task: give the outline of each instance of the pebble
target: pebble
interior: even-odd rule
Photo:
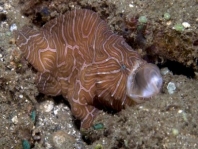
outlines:
[[[183,113],[183,110],[179,110],[178,113]]]
[[[164,13],[164,18],[165,20],[169,20],[171,17],[169,13]]]
[[[173,29],[180,32],[184,31],[185,27],[181,24],[177,24],[173,26]]]
[[[40,109],[45,112],[49,112],[52,111],[53,107],[54,109],[54,102],[51,100],[47,100],[43,102],[40,104]]]
[[[134,7],[134,5],[133,4],[129,4],[129,7]]]
[[[169,26],[172,24],[172,20],[171,22],[170,20],[166,22],[166,25]]]
[[[18,122],[18,118],[17,115],[15,116],[10,120],[15,124],[19,123]]]
[[[3,10],[3,7],[1,5],[0,7],[0,12],[4,11]]]
[[[148,20],[146,16],[141,16],[138,18],[138,22],[141,23],[147,23]]]
[[[76,141],[74,137],[73,136],[68,134],[64,131],[60,131],[62,130],[55,132],[52,134],[52,140],[53,144],[56,149],[65,149],[74,148],[74,145]]]
[[[31,149],[31,146],[29,142],[30,141],[24,140],[23,139],[22,144],[23,149]]]
[[[176,89],[175,83],[171,82],[169,82],[167,86],[168,92],[169,94],[173,94]]]
[[[19,98],[23,98],[23,95],[21,94],[20,93]]]
[[[175,128],[173,128],[172,131],[173,135],[176,136],[179,134],[179,130]]]
[[[15,30],[17,30],[17,25],[16,24],[12,24],[10,27],[10,31],[13,32]]]
[[[11,8],[11,5],[9,3],[5,3],[4,6],[5,9],[7,10]]]
[[[192,26],[187,22],[183,22],[182,24],[184,27],[185,28],[190,28]]]
[[[164,75],[168,74],[170,71],[167,67],[161,69],[161,74]]]

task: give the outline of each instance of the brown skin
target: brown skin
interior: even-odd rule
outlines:
[[[39,91],[45,94],[54,96],[61,95],[70,102],[72,113],[76,118],[81,120],[81,128],[89,128],[91,125],[99,110],[95,107],[96,100],[103,106],[112,108],[119,111],[126,106],[130,106],[135,102],[140,102],[145,98],[149,98],[159,92],[162,83],[162,79],[158,68],[152,64],[147,63],[125,42],[123,38],[113,33],[112,32],[104,21],[94,12],[87,10],[74,10],[63,15],[49,22],[38,31],[27,27],[22,28],[22,30],[16,32],[16,43],[19,47],[28,61],[31,63],[38,72],[37,79],[37,84]]]

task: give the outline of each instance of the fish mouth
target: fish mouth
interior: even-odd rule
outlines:
[[[155,65],[150,63],[146,63],[136,68],[135,72],[134,73],[134,69],[130,71],[130,73],[127,79],[127,95],[133,100],[138,103],[140,103],[144,101],[146,99],[148,99],[157,94],[160,92],[163,82],[163,81],[159,68]]]

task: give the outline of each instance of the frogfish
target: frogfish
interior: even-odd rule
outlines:
[[[70,103],[72,115],[81,121],[81,128],[87,129],[92,125],[99,112],[103,107],[118,111],[127,107],[144,101],[159,93],[162,85],[163,81],[159,68],[155,65],[147,62],[141,58],[141,56],[128,45],[122,36],[114,33],[113,32],[105,21],[101,19],[97,13],[86,9],[80,9],[67,12],[64,14],[48,22],[39,29],[37,29],[27,26],[22,27],[22,29],[15,31],[16,44],[22,52],[22,54],[27,60],[37,71],[36,83],[39,91],[44,94],[54,96],[61,95]]]

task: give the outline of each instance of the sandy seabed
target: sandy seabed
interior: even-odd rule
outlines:
[[[35,8],[28,8],[29,4],[16,0],[1,0],[0,3],[0,96],[0,149],[28,149],[28,144],[35,149],[69,149],[73,148],[80,149],[146,149],[150,148],[169,149],[194,149],[198,148],[198,106],[197,102],[198,98],[198,81],[196,76],[197,72],[197,66],[193,65],[192,71],[195,75],[186,77],[185,73],[177,74],[173,73],[179,68],[176,67],[166,71],[162,70],[164,82],[161,93],[145,103],[125,109],[118,113],[114,114],[103,112],[95,123],[103,124],[104,128],[97,130],[90,129],[90,133],[83,136],[79,129],[79,123],[72,115],[68,103],[61,97],[53,98],[39,94],[34,83],[36,72],[21,56],[21,53],[14,43],[12,28],[21,27],[26,24],[31,25],[34,18],[34,13],[28,12],[30,16],[25,16],[21,13],[21,9],[25,10],[26,6],[28,10],[37,8],[35,3]],[[107,20],[112,29],[122,34],[119,22],[117,15],[121,13],[127,15],[136,14],[143,15],[147,15],[151,22],[157,22],[165,12],[171,13],[171,19],[169,23],[188,22],[192,26],[187,30],[197,33],[197,29],[198,17],[197,19],[198,2],[195,0],[188,2],[188,0],[180,1],[176,1],[168,0],[166,3],[161,0],[153,1],[146,1],[137,0],[131,1],[127,0],[91,1],[86,0],[78,2],[78,1],[71,2],[68,0],[63,6],[56,5],[57,9],[66,11],[67,9],[80,8],[91,8],[102,14],[105,12],[104,18],[108,14]],[[176,88],[171,95],[166,88],[170,82],[174,83]],[[192,55],[197,59],[198,47],[195,43]],[[54,17],[60,12],[56,11],[53,15]],[[54,1],[49,1],[51,8]],[[182,62],[187,65],[190,60]],[[172,29],[173,24],[168,27]],[[169,59],[165,54],[164,58]]]

